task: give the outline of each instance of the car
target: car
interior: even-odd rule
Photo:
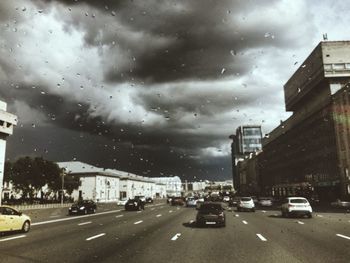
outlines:
[[[147,197],[146,199],[146,203],[153,203],[153,198],[151,197]]]
[[[136,196],[133,198],[138,199],[139,199],[143,202],[146,203],[146,197],[141,195],[140,196]]]
[[[29,232],[31,224],[31,219],[30,217],[15,209],[9,206],[0,206],[0,233],[4,232],[17,231],[21,231],[25,233]]]
[[[230,197],[228,196],[223,196],[223,201],[225,202],[229,202],[230,201]]]
[[[238,203],[240,199],[240,197],[236,197],[238,196],[231,198],[229,202],[229,206],[234,207],[232,206],[237,206]]]
[[[122,198],[124,199],[121,199],[117,201],[117,205],[125,206],[126,202],[127,204],[128,199],[126,198]]]
[[[273,205],[272,198],[265,197],[261,197],[260,199],[259,197],[258,203],[260,206],[265,207],[271,207]]]
[[[224,212],[224,208],[223,208],[221,203],[217,202],[205,202],[197,209],[198,211],[196,217],[196,222],[197,226],[203,226],[210,225],[221,226],[225,227],[226,225],[226,217]]]
[[[96,213],[97,209],[97,206],[95,202],[91,200],[80,200],[82,201],[78,201],[72,204],[68,211],[69,215],[84,214],[92,213]]]
[[[197,204],[197,200],[199,200],[194,198],[194,197],[188,197],[186,201],[186,207],[196,207]]]
[[[240,211],[248,210],[254,212],[255,212],[255,205],[253,200],[252,197],[241,197],[238,203],[237,204],[237,210]]]
[[[125,210],[128,211],[132,211],[144,209],[144,202],[142,202],[142,200],[138,198],[132,198],[134,199],[130,199],[126,202],[125,206]]]
[[[289,197],[284,200],[284,201],[281,206],[281,209],[282,217],[288,217],[291,215],[307,215],[310,219],[312,216],[312,208],[309,202],[306,198],[302,197]]]
[[[337,208],[348,208],[349,210],[350,206],[350,202],[346,201],[342,201],[338,199],[339,200],[334,201],[336,202],[331,202],[331,206]]]
[[[174,206],[183,206],[185,203],[182,197],[173,197],[171,201],[171,205]]]

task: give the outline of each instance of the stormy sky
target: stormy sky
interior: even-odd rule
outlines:
[[[329,40],[348,40],[350,19],[346,12],[350,7],[345,1],[315,1],[239,0],[181,0],[167,1],[153,0],[113,1],[101,0],[23,1],[1,0],[0,5],[0,100],[8,102],[8,111],[19,116],[19,123],[7,144],[7,158],[12,161],[22,156],[40,156],[53,161],[77,160],[101,167],[117,169],[147,176],[179,176],[184,179],[193,180],[214,179],[218,180],[231,179],[230,136],[239,125],[262,125],[263,133],[268,133],[291,114],[285,112],[283,86],[311,51],[322,39],[322,34],[327,33]]]

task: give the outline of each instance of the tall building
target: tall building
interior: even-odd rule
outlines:
[[[257,125],[247,125],[245,126],[241,126],[236,129],[236,134],[229,137],[232,141],[231,147],[232,163],[232,171],[234,187],[236,191],[240,191],[240,187],[241,183],[244,178],[240,178],[241,176],[238,171],[237,166],[238,162],[242,161],[250,155],[254,153],[262,151],[262,135],[261,126]]]
[[[261,182],[264,193],[279,196],[300,194],[307,195],[317,194],[320,199],[331,200],[338,198],[350,198],[350,177],[349,173],[350,159],[350,41],[331,41],[320,43],[287,82],[284,86],[286,110],[294,114],[271,132],[263,142],[263,152],[259,156],[259,162]]]

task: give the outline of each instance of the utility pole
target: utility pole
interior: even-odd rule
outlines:
[[[7,110],[7,105],[4,101],[0,101],[0,206],[2,203],[3,188],[4,168],[5,161],[6,143],[6,138],[11,135],[13,134],[13,126],[17,125],[17,116],[9,113],[5,110]]]
[[[61,190],[61,205],[63,205],[64,199],[64,180],[65,172],[63,172],[61,176],[61,183],[62,181]]]

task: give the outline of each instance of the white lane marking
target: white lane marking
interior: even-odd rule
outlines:
[[[305,222],[297,221],[297,223],[303,225],[304,223]]]
[[[141,213],[143,211],[137,211],[137,213]]]
[[[348,236],[347,236],[340,234],[336,234],[336,236],[341,237],[345,239],[346,239],[350,240],[350,237]]]
[[[239,217],[239,215],[237,214],[234,215],[237,217]]]
[[[261,240],[262,241],[267,241],[267,239],[260,234],[256,234]]]
[[[105,235],[105,233],[103,233],[87,238],[86,241],[89,241],[100,237]]]
[[[134,223],[135,225],[138,224],[142,223],[144,221],[141,220],[139,221],[138,221]]]
[[[243,221],[242,220],[243,224],[248,224],[248,222],[244,220]]]
[[[123,210],[112,210],[114,211],[103,212],[89,215],[85,215],[74,217],[58,219],[46,221],[39,222],[33,223],[30,225],[33,226],[47,224],[59,222],[63,221],[74,220],[81,219],[83,218],[96,216],[101,215],[113,213],[116,213],[121,211]]]
[[[177,206],[177,210],[180,210],[179,206],[178,208]]]
[[[191,225],[194,221],[195,220],[190,220],[189,222]]]
[[[151,208],[152,211],[156,209],[155,208]]]
[[[117,218],[123,217],[125,215],[116,215],[118,216],[114,216]]]
[[[316,215],[319,217],[323,217],[323,215]]]
[[[169,213],[172,213],[174,211],[170,210]]]
[[[181,235],[181,233],[178,233],[174,235],[171,239],[172,241],[176,241]]]
[[[88,224],[91,224],[93,222],[90,221],[88,222],[84,222],[77,225],[80,226]]]
[[[0,242],[3,242],[16,239],[23,238],[27,236],[25,235],[20,235],[22,236],[18,236],[2,239],[0,239]]]
[[[163,215],[159,214],[157,215],[155,216],[157,217],[161,217]]]
[[[266,211],[264,210],[262,210],[262,213],[266,213]]]

